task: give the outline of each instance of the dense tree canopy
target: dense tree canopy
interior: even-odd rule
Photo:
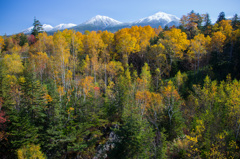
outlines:
[[[240,32],[239,19],[236,14],[233,20],[225,20],[224,13],[219,14],[218,22],[212,25],[208,14],[201,15],[193,11],[181,18],[181,26],[166,29],[136,26],[119,30],[114,33],[106,31],[87,31],[83,34],[72,30],[65,30],[49,35],[45,32],[41,33],[40,24],[35,18],[35,27],[32,35],[19,34],[10,36],[0,37],[0,153],[2,158],[107,158],[239,158],[240,134],[240,70],[240,46]]]

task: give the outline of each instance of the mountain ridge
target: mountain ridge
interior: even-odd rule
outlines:
[[[78,25],[71,23],[66,24],[62,23],[54,27],[49,24],[44,24],[42,25],[43,31],[49,32],[50,31],[56,31],[66,29],[71,28]],[[31,32],[33,28],[33,26],[30,27],[22,31],[23,33],[27,34],[31,33]]]
[[[48,24],[43,24],[44,31],[45,31],[49,33],[53,33],[59,30],[70,29],[76,30],[77,31],[84,32],[85,30],[94,31],[103,30],[101,31],[107,30],[113,32],[114,32],[120,29],[137,25],[138,26],[144,26],[149,25],[152,27],[156,27],[160,26],[163,27],[167,26],[169,27],[173,25],[178,26],[180,22],[180,18],[174,15],[165,13],[163,12],[158,12],[153,15],[143,18],[140,19],[133,22],[121,22],[110,17],[101,15],[97,15],[82,23],[78,25],[72,23],[64,24],[60,24],[54,27]],[[30,33],[33,26],[29,28],[24,30],[23,33]]]

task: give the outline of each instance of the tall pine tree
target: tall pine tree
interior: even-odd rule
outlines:
[[[32,32],[31,34],[35,36],[39,34],[38,33],[42,32],[43,30],[42,26],[39,20],[36,19],[36,17],[34,17],[34,20]]]

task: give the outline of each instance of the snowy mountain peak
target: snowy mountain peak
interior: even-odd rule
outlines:
[[[157,13],[151,16],[144,18],[141,19],[133,23],[136,23],[134,24],[145,23],[162,23],[160,24],[164,26],[170,23],[176,23],[176,25],[179,21],[181,19],[173,15],[162,12],[157,12]]]
[[[60,24],[56,26],[52,29],[52,31],[59,30],[63,30],[68,28],[72,28],[72,27],[76,26],[76,24],[70,23],[66,24],[62,23],[63,24]]]
[[[107,30],[113,32],[119,30],[119,29],[133,26],[137,25],[138,26],[144,26],[149,25],[154,28],[156,28],[160,26],[163,27],[167,26],[169,27],[175,25],[175,26],[179,26],[180,22],[180,18],[179,18],[174,15],[169,14],[162,12],[158,12],[148,17],[140,19],[134,22],[131,22],[123,23],[107,16],[97,15],[84,23],[82,23],[78,25],[72,23],[64,24],[63,23],[53,27],[52,26],[47,24],[43,24],[43,30],[52,33],[58,30],[71,29],[73,29],[77,31],[84,32],[85,30],[94,31],[103,30]],[[29,28],[22,32],[28,34],[32,32],[33,26]]]
[[[116,20],[106,16],[98,15],[94,17],[82,24],[86,25],[90,25],[103,26],[107,26],[105,27],[109,26],[112,26],[121,24],[123,23]]]
[[[49,31],[53,29],[53,27],[51,25],[47,24],[43,24],[42,27],[44,31]]]
[[[168,20],[169,22],[175,20],[179,20],[181,19],[173,15],[162,12],[159,12],[153,15],[148,17],[149,19],[153,19],[157,20],[162,19]]]

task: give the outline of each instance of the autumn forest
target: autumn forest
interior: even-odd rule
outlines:
[[[58,158],[67,159],[96,159],[100,158],[117,159],[134,159],[193,158],[239,158],[240,154],[240,36],[240,20],[236,14],[231,20],[226,19],[223,12],[219,14],[217,22],[213,24],[208,14],[198,14],[193,11],[181,17],[181,26],[151,28],[151,26],[136,26],[121,29],[114,33],[107,31],[87,31],[83,33],[72,30],[65,30],[56,32],[52,35],[39,30],[39,21],[35,20],[32,34],[26,35],[22,33],[9,36],[0,36],[0,158],[39,159],[53,159]]]

